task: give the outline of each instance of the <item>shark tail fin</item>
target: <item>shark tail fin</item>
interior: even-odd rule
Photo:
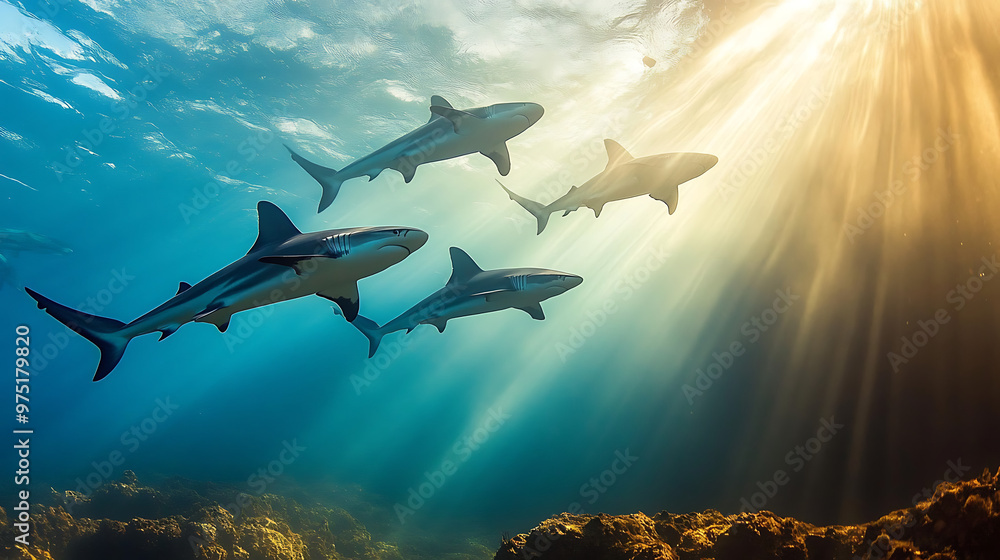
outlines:
[[[330,206],[338,194],[344,179],[337,177],[338,171],[334,169],[325,167],[312,162],[301,156],[286,145],[286,149],[290,152],[291,158],[313,177],[321,185],[323,192],[318,208],[318,212],[321,212]]]
[[[516,202],[533,215],[537,221],[537,234],[541,234],[546,226],[552,211],[542,204],[520,196],[508,189],[498,180],[498,182],[511,199]]]
[[[363,316],[359,315],[350,323],[369,340],[369,358],[374,357],[382,338],[386,333],[377,323]],[[334,306],[334,313],[340,316],[344,316],[343,312],[338,308]]]
[[[92,315],[75,310],[57,303],[35,292],[29,288],[24,289],[37,303],[39,309],[43,309],[50,315],[100,348],[101,356],[99,364],[93,380],[98,381],[107,376],[120,361],[132,336],[121,333],[127,324],[116,320]]]
[[[369,353],[368,357],[371,358],[375,355],[382,338],[385,333],[375,322],[363,316],[359,315],[351,324],[357,328],[369,341]]]

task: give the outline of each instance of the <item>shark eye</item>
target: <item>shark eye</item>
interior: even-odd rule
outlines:
[[[394,229],[393,232],[394,235],[398,236],[400,234],[400,230],[398,229]]]

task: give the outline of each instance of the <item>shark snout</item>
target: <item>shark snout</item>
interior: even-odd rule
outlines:
[[[718,164],[719,160],[717,156],[706,154],[704,163],[706,172]]]
[[[400,247],[406,249],[410,254],[423,246],[429,240],[429,235],[425,232],[419,229],[411,228],[397,228],[392,230],[393,237],[384,245],[387,247]]]
[[[521,113],[529,122],[529,126],[535,124],[544,114],[544,110],[542,106],[536,103],[524,103]]]

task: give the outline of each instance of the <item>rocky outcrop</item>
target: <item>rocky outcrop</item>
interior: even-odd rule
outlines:
[[[288,498],[272,494],[257,496],[236,493],[234,489],[173,479],[155,488],[141,484],[132,472],[126,471],[121,480],[105,483],[87,497],[71,491],[59,493],[53,490],[47,504],[32,505],[31,548],[13,547],[13,529],[5,512],[0,508],[0,538],[6,548],[0,549],[0,557],[29,560],[403,560],[398,544],[375,540],[363,524],[339,507],[315,505],[307,506]],[[455,552],[451,545],[447,556],[456,560],[484,560],[490,556],[485,548],[469,543]],[[420,548],[406,558],[428,559],[441,557],[433,549]]]
[[[932,497],[907,510],[896,511],[876,521],[860,525],[819,527],[765,511],[727,516],[713,510],[697,514],[673,514],[662,512],[650,517],[640,513],[620,516],[563,514],[545,521],[528,533],[503,540],[494,560],[534,559],[543,560],[876,560],[1000,560],[1000,473],[992,474],[987,471],[976,480],[938,486]]]

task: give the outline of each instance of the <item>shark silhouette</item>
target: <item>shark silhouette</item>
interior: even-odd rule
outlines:
[[[462,110],[456,109],[442,97],[434,95],[431,99],[431,117],[427,123],[339,170],[321,166],[306,159],[287,146],[293,160],[319,182],[323,190],[318,209],[320,213],[332,204],[344,181],[366,175],[370,182],[386,169],[394,169],[402,174],[406,183],[411,181],[419,165],[463,156],[479,152],[492,159],[501,175],[505,176],[509,173],[511,165],[506,141],[525,131],[542,117],[544,108],[534,103],[506,103]]]
[[[309,233],[301,233],[280,209],[272,203],[261,201],[258,205],[259,233],[256,241],[246,255],[193,286],[181,281],[177,294],[151,311],[129,323],[92,315],[63,306],[26,287],[27,293],[38,302],[38,307],[96,345],[102,351],[94,382],[105,378],[120,361],[130,340],[136,336],[159,332],[161,341],[188,322],[211,322],[223,333],[228,328],[231,316],[240,311],[314,294],[335,301],[349,320],[356,318],[360,304],[357,285],[359,279],[375,274],[402,261],[426,242],[429,236],[421,230],[401,227],[348,228]]]
[[[606,139],[605,143],[609,160],[606,169],[579,187],[573,185],[568,192],[547,206],[516,194],[500,184],[509,197],[531,213],[537,219],[537,234],[542,233],[552,213],[562,211],[564,216],[582,207],[589,207],[594,211],[595,217],[599,217],[606,203],[646,195],[666,203],[670,216],[676,210],[678,199],[678,185],[702,175],[718,163],[718,158],[714,155],[695,153],[669,153],[639,158],[635,158],[614,140]]]

